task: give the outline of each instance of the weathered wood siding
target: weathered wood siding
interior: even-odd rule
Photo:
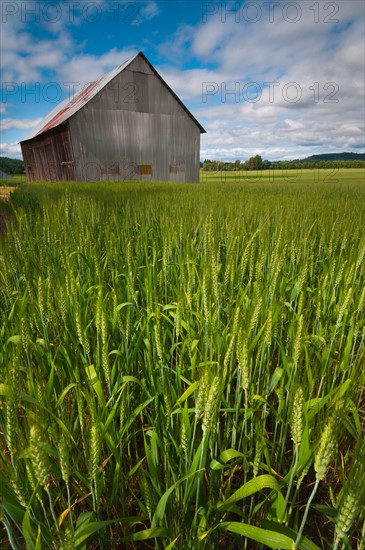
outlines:
[[[76,179],[75,165],[73,157],[73,153],[69,130],[68,122],[63,125],[44,133],[37,137],[29,141],[22,142],[21,147],[24,160],[27,179],[29,182],[38,181],[55,181],[66,180],[70,181]]]

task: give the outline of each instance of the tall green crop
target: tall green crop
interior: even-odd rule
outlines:
[[[365,190],[362,182],[348,176],[348,170],[340,182],[266,180],[194,185],[137,182],[88,184],[31,185],[15,192],[16,219],[0,239],[0,467],[2,542],[14,548],[198,548],[292,548],[296,541],[299,548],[351,548],[359,544],[364,516],[364,492],[359,490],[358,474],[363,472],[365,321]]]

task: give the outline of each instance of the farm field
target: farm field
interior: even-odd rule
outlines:
[[[339,169],[341,168],[319,169],[314,166],[313,169],[273,169],[261,171],[246,171],[242,170],[234,171],[205,171],[201,170],[201,183],[244,183],[248,184],[252,183],[256,184],[277,182],[282,183],[286,182],[291,183],[296,183],[300,185],[306,184],[325,183],[344,183],[348,182],[355,183],[364,183],[365,172],[363,168]]]
[[[2,489],[0,547],[20,549],[72,548],[281,549],[361,549],[365,543],[365,198],[364,169],[347,169],[255,176],[251,173],[203,173],[201,185],[141,182],[23,185],[11,195],[16,220],[0,237],[0,485]]]
[[[26,176],[24,175],[15,175],[10,179],[4,179],[0,178],[0,192],[2,191],[4,187],[12,187],[26,183]]]

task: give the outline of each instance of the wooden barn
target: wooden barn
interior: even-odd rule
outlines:
[[[70,100],[66,100],[56,107],[29,136],[20,142],[28,181],[58,181],[65,180],[88,181],[135,179],[190,182],[199,182],[200,150],[200,134],[206,132],[203,128],[141,52],[120,66],[87,86]]]

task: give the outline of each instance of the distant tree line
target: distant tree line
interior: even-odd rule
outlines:
[[[215,160],[206,160],[200,163],[201,168],[205,171],[248,171],[255,170],[278,169],[284,170],[293,169],[327,168],[365,168],[365,154],[343,153],[341,154],[332,154],[314,155],[305,159],[301,159],[282,161],[274,161],[264,160],[259,154],[245,161],[236,160],[232,162],[227,162]]]
[[[276,161],[272,162],[270,168],[275,169],[296,169],[331,168],[365,168],[365,160],[332,160],[310,161],[306,161],[294,160],[292,161]]]
[[[25,173],[24,164],[23,160],[9,158],[7,157],[0,157],[0,170],[5,173],[10,175],[23,174]]]
[[[242,163],[239,159],[232,162],[228,162],[213,160],[206,160],[201,164],[201,168],[205,171],[228,171],[251,170],[262,170],[270,168],[271,164],[268,160],[263,160],[259,154],[254,157],[252,157],[248,160]]]

